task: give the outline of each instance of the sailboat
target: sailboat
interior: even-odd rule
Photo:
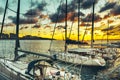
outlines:
[[[66,43],[69,44],[79,44],[88,45],[88,43],[86,42],[79,41],[68,39],[67,39]]]
[[[120,42],[119,41],[118,42],[114,42],[110,43],[112,44],[118,48],[120,48]]]
[[[67,71],[57,67],[54,63],[52,59],[48,59],[48,58],[52,58],[49,56],[47,56],[43,54],[40,54],[28,51],[24,51],[19,49],[20,45],[19,40],[19,21],[20,15],[19,17],[20,11],[20,0],[18,0],[17,16],[16,23],[17,21],[16,26],[16,36],[14,56],[14,60],[7,59],[3,57],[4,58],[0,58],[0,65],[1,69],[5,69],[4,70],[0,70],[4,73],[10,78],[8,79],[17,80],[29,80],[27,79],[32,80],[59,80],[57,79],[64,80],[80,80],[79,76],[75,75],[77,74],[73,74],[69,72],[67,72]],[[24,56],[24,57],[28,54],[26,53],[31,54],[39,56],[47,57],[47,59],[46,58],[44,59],[37,59],[27,62],[20,61],[18,60]],[[2,28],[3,30],[5,16],[8,3],[8,0],[6,2],[5,12],[4,16],[3,21],[1,32],[2,35]]]
[[[58,53],[56,54],[56,58],[61,61],[68,63],[70,63],[78,65],[93,66],[104,66],[106,65],[106,61],[105,60],[102,56],[102,52],[101,54],[100,49],[97,49],[93,48],[93,36],[94,22],[94,0],[93,2],[93,11],[92,22],[92,26],[91,41],[91,48],[79,48],[71,49],[67,50],[67,7],[66,10],[66,23],[65,27],[66,25],[65,34],[65,39],[66,37],[65,46],[65,52]],[[80,6],[80,2],[78,2],[78,42],[79,40],[79,14]]]

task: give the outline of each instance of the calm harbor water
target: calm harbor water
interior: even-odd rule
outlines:
[[[64,41],[57,41],[55,40],[52,42],[51,49],[50,46],[51,41],[49,40],[20,40],[20,48],[24,50],[35,52],[40,53],[38,52],[48,53],[49,48],[52,50],[59,51],[57,50],[62,51],[64,50]],[[0,40],[0,57],[4,57],[13,58],[14,54],[13,55],[15,46],[15,40]],[[82,79],[83,80],[93,80],[92,78],[94,77],[101,68],[99,67],[94,67],[82,66],[81,72],[80,72]],[[106,43],[106,41],[98,41],[94,43],[97,44],[101,44],[101,42],[104,43]],[[80,71],[81,66],[75,66],[73,67],[77,70],[76,71],[79,69]],[[77,45],[70,45],[67,47],[72,48],[77,47]],[[65,64],[63,65],[62,63],[62,66],[65,66],[69,64]]]

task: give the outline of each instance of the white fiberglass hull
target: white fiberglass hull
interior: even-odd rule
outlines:
[[[11,70],[13,74],[11,75],[15,74],[13,75],[17,75],[15,76],[18,77],[18,74],[16,72],[20,73],[20,77],[24,78],[22,79],[19,80],[25,80],[23,79],[27,80],[32,79],[34,78],[30,76],[31,75],[25,74],[26,69],[27,71],[28,64],[26,63],[22,63],[19,61],[14,62],[2,59],[0,59],[0,64],[7,70],[11,72]],[[64,71],[62,71],[58,69],[51,67],[47,67],[45,70],[45,74],[46,74],[43,78],[39,77],[39,80],[44,79],[42,78],[52,79],[50,80],[56,80],[58,77],[62,80],[66,79],[67,80],[71,79],[72,80],[81,80],[77,75],[73,75],[70,73],[69,72],[67,73]],[[35,72],[36,75],[40,76],[40,72],[41,71],[37,70]],[[57,76],[56,73],[57,72],[60,71],[60,75]],[[27,78],[25,77],[29,77],[29,79]],[[54,79],[53,78],[54,75]],[[32,73],[33,75],[33,72]]]
[[[89,55],[89,57],[77,55],[76,54],[64,53],[59,53],[57,57],[57,59],[62,60],[60,61],[65,61],[66,62],[75,64],[80,65],[93,66],[105,66],[106,63],[104,59],[100,57],[95,58],[91,58]]]
[[[13,75],[17,78],[18,77],[22,77],[23,80],[26,80],[27,78],[27,77],[31,79],[33,78],[29,76],[30,75],[25,74],[25,72],[27,68],[27,64],[19,62],[20,61],[16,62],[13,62],[8,60],[2,59],[0,59],[0,63],[4,68],[6,71],[12,73],[11,75]],[[11,77],[8,73],[7,75],[11,78]],[[19,76],[17,75],[20,74]],[[4,71],[3,72],[4,74]],[[21,79],[20,78],[20,80],[21,80]]]

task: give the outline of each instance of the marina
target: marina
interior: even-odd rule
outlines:
[[[105,69],[104,65],[103,67],[97,66],[84,66],[83,64],[81,69],[81,65],[73,64],[69,63],[61,62],[54,61],[55,64],[58,64],[58,67],[60,64],[61,68],[67,68],[64,70],[74,70],[72,71],[77,70],[78,72],[77,71],[77,75],[78,73],[81,74],[81,78],[84,80],[87,79],[91,79],[95,76],[97,76],[97,72],[98,72]],[[42,45],[43,40],[37,40],[37,42],[33,40],[20,40],[21,44],[22,42],[21,47],[24,46],[23,49],[26,49],[28,51],[32,50],[31,51],[39,53],[42,52],[47,53],[45,54],[50,56],[50,53],[48,53],[45,51],[49,49],[49,47],[45,47],[45,48],[41,46],[37,45],[35,49],[28,48],[28,46],[29,46],[33,47],[35,44],[40,44]],[[1,45],[1,52],[2,50],[6,50],[7,47],[8,47],[7,51],[3,52],[5,53],[3,57],[6,56],[6,58],[10,58],[11,57],[11,60],[14,56],[10,56],[13,55],[13,51],[11,50],[13,50],[15,46],[13,45],[14,41],[10,40],[4,40],[6,41],[1,41],[0,45],[1,44],[4,45],[3,42],[6,44],[9,44],[9,46],[8,46],[2,47]],[[25,57],[23,57],[19,59],[22,63],[21,68],[23,69],[22,65],[24,65],[25,68],[25,64],[27,69],[27,64],[31,61],[37,59],[35,60],[39,59],[43,59],[41,58],[45,59],[45,57],[40,57],[39,55],[27,54],[26,52],[27,56]],[[55,48],[59,46],[60,48],[60,45],[54,44],[57,45],[52,48],[55,49],[58,51],[60,51],[58,47],[58,50]],[[64,41],[63,43],[62,41],[63,45],[61,45],[61,50],[63,49],[64,51]],[[49,43],[51,42],[48,40],[44,40],[44,42]],[[26,42],[28,42],[26,43],[30,45],[25,46],[24,47],[25,43]],[[13,76],[9,74],[11,73],[8,73],[11,78]],[[32,45],[28,43],[34,43],[34,45]],[[69,47],[73,47],[73,45],[69,45]],[[11,52],[11,54],[6,54],[9,52]],[[58,43],[60,42],[61,44],[61,41],[57,41]],[[10,46],[11,48],[11,49],[9,48]],[[19,65],[18,69],[20,67]],[[39,51],[37,50],[40,49]],[[75,45],[74,47],[76,47]],[[50,59],[49,57],[48,59]],[[113,66],[113,63],[112,64]]]
[[[101,1],[105,4],[103,4],[98,0],[91,0],[87,1],[79,0],[58,0],[58,2],[54,0],[53,1],[45,0],[26,0],[27,2],[20,0],[15,1],[13,0],[0,1],[3,3],[0,7],[0,21],[1,19],[0,26],[1,31],[0,34],[0,79],[3,80],[119,80],[120,78],[120,44],[119,27],[120,29],[119,19],[120,15],[119,8],[119,4],[117,0],[115,2],[111,0]],[[100,3],[102,6],[99,8]],[[114,15],[115,19],[112,19]]]

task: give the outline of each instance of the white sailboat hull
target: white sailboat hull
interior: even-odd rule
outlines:
[[[19,76],[20,77],[24,78],[21,80],[28,80],[30,79],[26,78],[26,76],[30,78],[31,79],[33,79],[33,77],[27,74],[25,74],[26,69],[27,71],[28,64],[27,63],[23,63],[19,61],[14,62],[3,59],[0,59],[0,63],[7,71],[11,72],[12,69],[12,75],[16,75],[17,78],[18,76],[18,73],[22,76]],[[58,80],[56,79],[59,78],[62,80],[66,79],[67,80],[71,79],[72,80],[81,80],[77,75],[73,75],[70,73],[69,72],[67,73],[64,71],[62,71],[58,69],[51,67],[46,67],[45,71],[44,75],[45,73],[44,77],[41,78],[40,75],[41,77],[40,72],[41,71],[37,70],[36,69],[35,73],[38,77],[39,75],[39,80],[43,80],[45,78],[53,80]],[[57,76],[56,73],[57,72],[60,71],[60,75]],[[32,70],[31,73],[32,74],[33,74]],[[53,79],[53,75],[55,78]]]
[[[65,53],[67,54],[63,53],[59,53],[57,57],[57,59],[62,60],[60,61],[65,61],[66,62],[75,64],[80,65],[93,66],[105,66],[106,63],[104,59],[100,57],[95,58],[91,58],[89,55],[88,57],[75,54]]]
[[[9,61],[4,59],[0,59],[0,63],[6,69],[6,71],[8,71],[8,72],[12,72],[12,74],[11,75],[15,75],[15,77],[19,77],[17,76],[19,72],[21,76],[20,77],[22,77],[24,80],[28,79],[26,77],[33,78],[25,74],[25,71],[27,69],[27,64],[18,62],[15,63],[16,62]],[[4,71],[3,72],[4,73]],[[27,76],[25,77],[25,76]],[[9,76],[9,75],[8,75]],[[11,76],[10,77],[11,77]]]

